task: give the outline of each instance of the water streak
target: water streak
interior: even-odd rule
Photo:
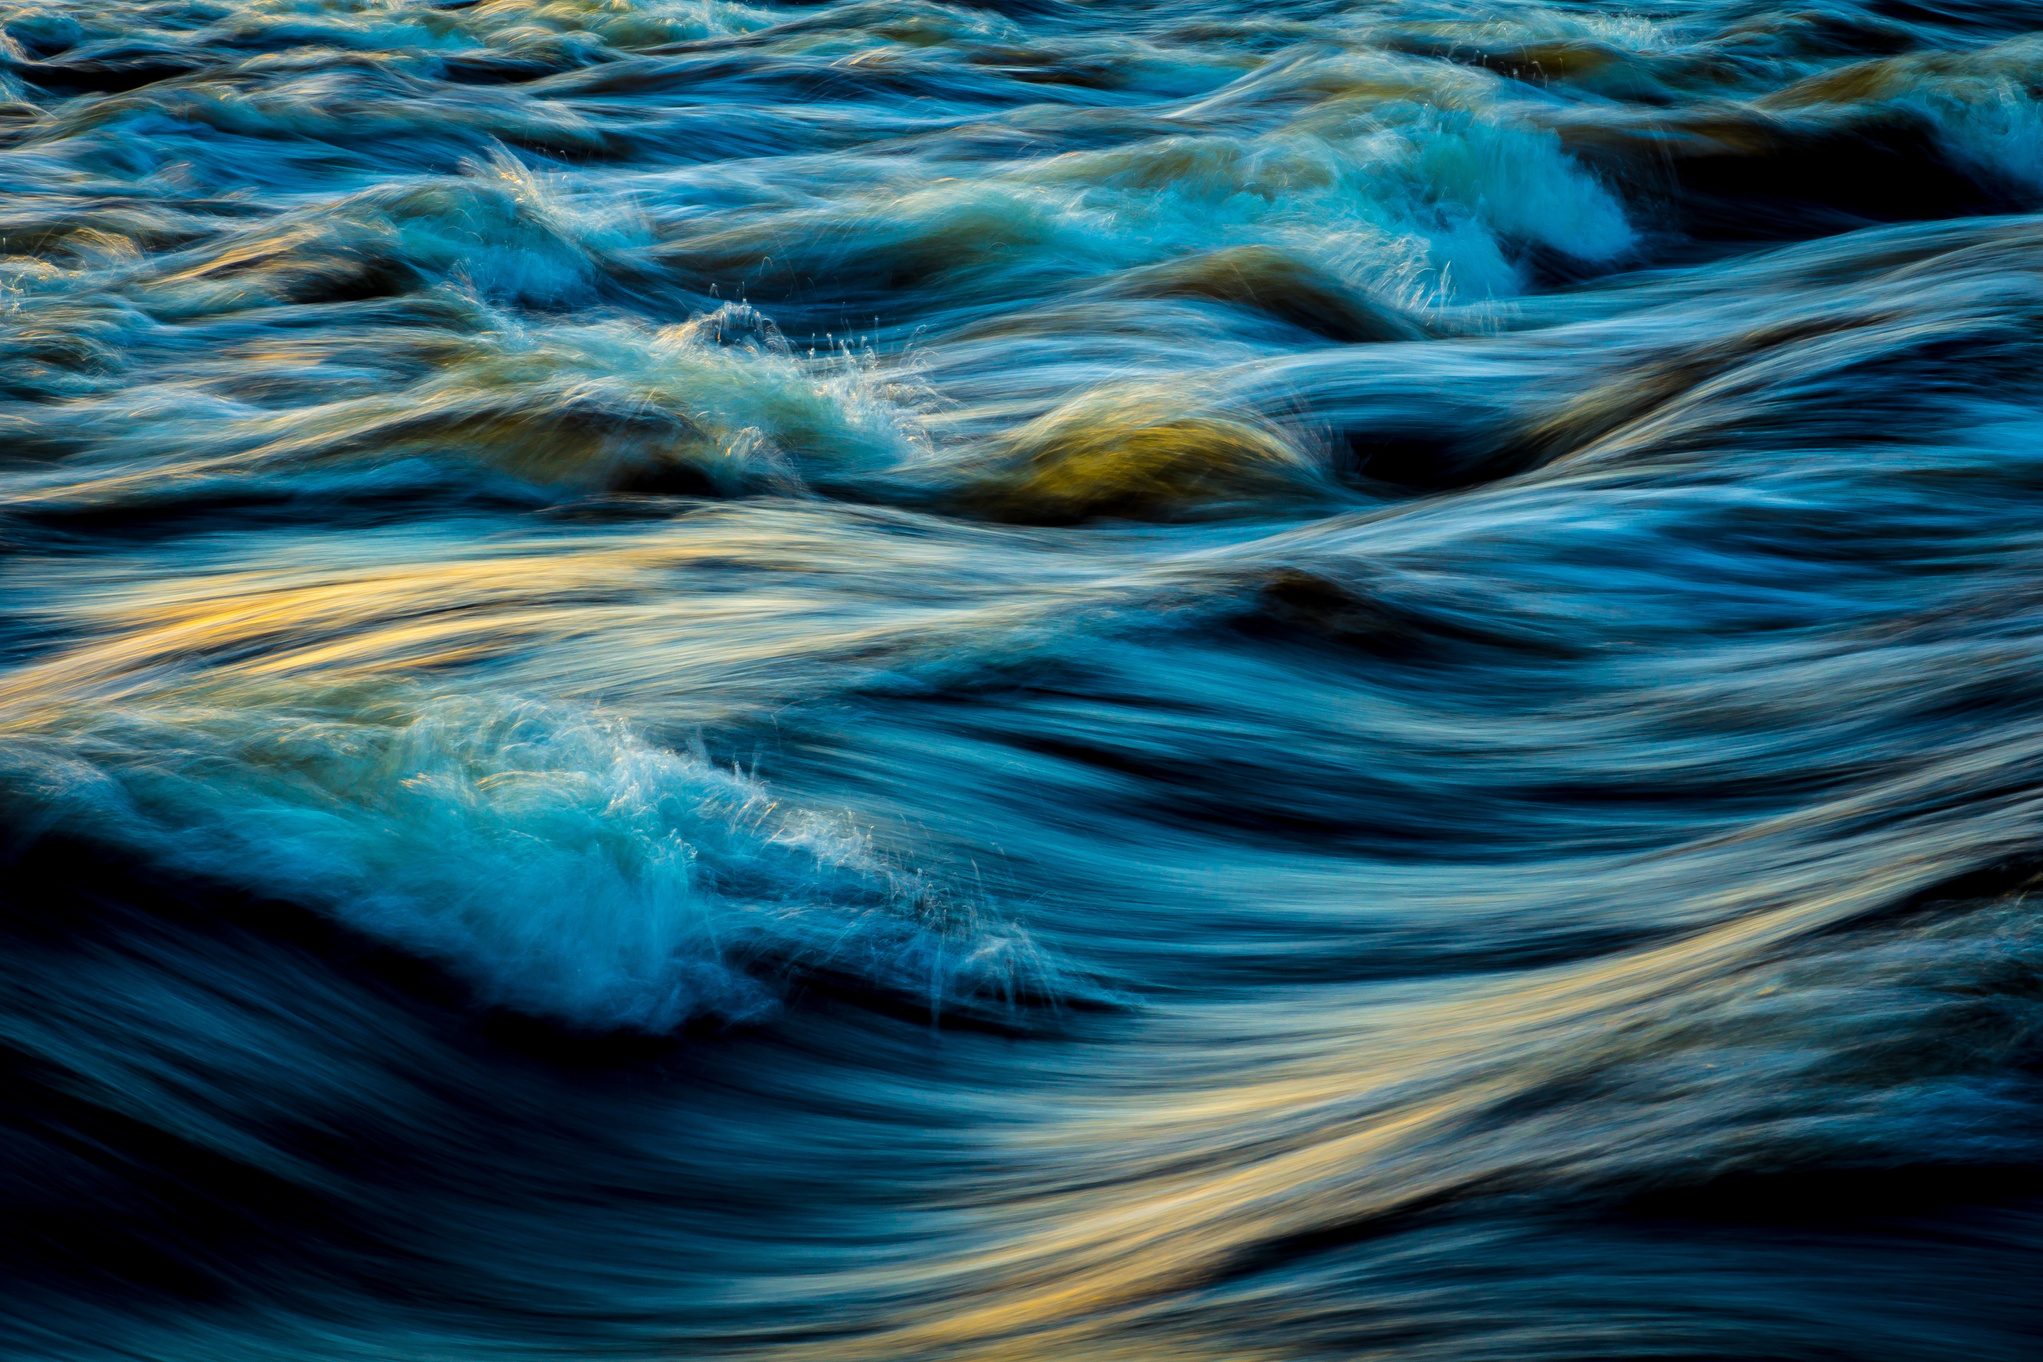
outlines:
[[[2033,1358],[2043,1237],[2043,594],[2043,44],[2034,6],[1988,0],[1658,0],[1631,10],[1520,0],[724,4],[700,0],[0,0],[0,977],[2,1350],[32,1358],[1497,1359]]]

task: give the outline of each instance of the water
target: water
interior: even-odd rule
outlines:
[[[0,8],[0,824],[5,830],[0,1350],[23,1359],[1474,1359],[2033,1359],[2043,1347],[2043,858],[2043,216],[2043,8],[2013,0],[1579,4],[1473,1],[735,5],[706,0],[12,0]]]

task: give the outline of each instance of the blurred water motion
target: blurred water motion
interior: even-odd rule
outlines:
[[[2043,9],[2013,0],[1294,3],[556,0],[0,0],[0,1067],[0,1351],[26,1359],[1401,1359],[2034,1359],[2043,1318],[2043,216]]]

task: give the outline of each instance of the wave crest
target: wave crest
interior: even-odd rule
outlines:
[[[614,717],[531,701],[445,696],[407,702],[354,698],[329,710],[190,707],[106,714],[55,742],[15,740],[6,752],[7,784],[61,830],[130,847],[185,872],[310,905],[371,936],[444,965],[490,1002],[588,1028],[667,1031],[695,1017],[755,1020],[775,1008],[777,979],[835,977],[941,1011],[1009,1011],[1023,999],[1055,994],[1048,969],[1022,933],[884,856],[851,820],[788,805],[743,772],[645,742]]]

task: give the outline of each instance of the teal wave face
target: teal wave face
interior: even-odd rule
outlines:
[[[1978,0],[1568,5],[601,0],[0,0],[0,1352],[23,1359],[1097,1361],[2033,1359],[2043,1330],[2038,846],[2042,846],[2043,55],[2036,7]]]

